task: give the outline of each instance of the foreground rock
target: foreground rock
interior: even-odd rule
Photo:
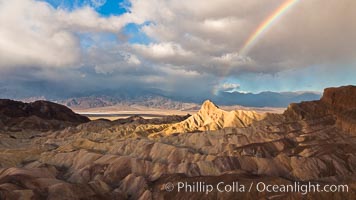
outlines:
[[[36,130],[40,131],[55,130],[64,128],[69,126],[78,125],[78,124],[88,122],[89,120],[88,118],[77,114],[65,106],[46,101],[38,101],[31,103],[24,103],[22,102],[4,99],[0,99],[0,131],[3,130],[13,132],[22,132],[26,130],[32,131]]]
[[[239,115],[230,119],[230,114],[220,110],[210,102],[206,102],[199,113],[177,123],[138,123],[141,118],[113,122],[102,120],[94,121],[63,129],[43,133],[38,137],[23,139],[10,138],[7,133],[1,134],[0,147],[0,199],[147,199],[304,199],[356,199],[356,141],[355,116],[356,86],[326,89],[321,101],[306,102],[291,104],[283,114],[252,115],[246,114],[246,119]],[[296,181],[303,183],[310,181],[323,185],[330,184],[348,184],[348,192],[325,193],[325,192],[303,194],[299,193],[272,193],[252,191],[233,193],[229,192],[221,193],[214,191],[207,195],[203,192],[177,192],[177,182],[193,183],[198,181],[215,185],[222,181],[229,183],[238,182],[245,185],[260,182],[267,184],[292,184]],[[172,192],[167,192],[164,185],[169,182],[176,186]],[[169,130],[173,127],[182,127],[184,132],[176,131],[174,135]]]

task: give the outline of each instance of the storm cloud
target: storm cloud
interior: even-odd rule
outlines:
[[[352,0],[325,1],[321,0],[299,1],[274,23],[266,31],[246,55],[240,54],[241,49],[248,38],[265,19],[270,16],[285,0],[262,1],[258,0],[245,1],[241,0],[186,1],[176,0],[169,1],[161,0],[136,0],[126,1],[127,12],[104,16],[96,9],[104,5],[106,1],[88,1],[70,9],[63,6],[56,7],[46,1],[24,0],[0,1],[0,68],[1,88],[9,88],[20,89],[29,82],[45,84],[56,89],[59,96],[75,94],[71,91],[86,91],[90,93],[106,89],[125,88],[159,91],[173,96],[186,97],[207,97],[218,94],[217,90],[224,91],[230,90],[258,92],[266,90],[278,91],[319,90],[324,87],[346,84],[356,84],[355,79],[343,75],[356,72],[356,14],[355,10],[356,2]],[[131,41],[139,34],[145,36],[145,41]],[[129,25],[134,25],[138,32],[126,32]],[[324,77],[317,77],[319,73],[324,73]]]

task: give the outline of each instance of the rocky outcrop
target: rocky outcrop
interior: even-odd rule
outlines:
[[[3,125],[0,129],[4,129],[9,131],[18,132],[25,130],[38,130],[43,131],[59,129],[66,127],[70,125],[79,125],[77,124],[88,122],[89,120],[88,118],[75,113],[71,110],[65,106],[46,101],[36,101],[32,103],[26,103],[5,99],[0,99],[0,120]]]
[[[326,88],[322,97],[319,101],[304,102],[297,104],[291,104],[285,112],[284,114],[289,117],[310,120],[317,119],[328,116],[334,118],[336,122],[336,126],[341,129],[349,133],[356,133],[356,86],[344,86],[337,88]]]
[[[335,88],[326,88],[321,99],[321,102],[328,104],[333,110],[346,110],[355,109],[356,107],[356,99],[355,101],[356,93],[356,86],[353,86],[349,85],[351,86],[346,86]]]
[[[25,103],[17,101],[10,100],[4,99],[0,99],[0,114],[1,114],[10,118],[17,118],[35,116],[45,120],[55,120],[71,122],[76,123],[80,123],[89,122],[88,118],[75,113],[71,110],[65,106],[47,101],[37,101],[30,103]]]
[[[257,121],[263,119],[265,115],[254,112],[256,111],[236,110],[230,111],[230,112],[219,109],[214,103],[207,99],[202,105],[200,110],[185,120],[181,122],[174,124],[163,130],[160,134],[163,135],[168,135],[176,133],[184,133],[201,131],[214,130],[218,130],[223,128],[234,127],[245,127],[249,126],[252,122]]]
[[[113,124],[128,124],[132,123],[141,124],[168,124],[177,123],[182,121],[191,116],[189,114],[184,116],[174,115],[170,115],[159,118],[156,118],[146,119],[140,116],[136,115],[126,118],[122,119],[118,119],[113,121]]]

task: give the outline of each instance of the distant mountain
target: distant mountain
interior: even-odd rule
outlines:
[[[215,102],[220,105],[237,105],[257,107],[287,107],[291,103],[297,103],[302,101],[306,101],[319,100],[321,96],[321,94],[314,92],[280,92],[282,93],[275,92],[271,92],[263,92],[256,94],[251,93],[229,92],[223,92],[211,99]]]
[[[192,103],[188,103],[177,101],[171,99],[166,97],[149,95],[148,96],[144,96],[132,98],[122,97],[101,96],[97,97],[95,96],[86,97],[72,98],[56,101],[59,103],[67,106],[73,109],[81,109],[96,108],[113,106],[120,107],[124,109],[129,109],[134,110],[140,107],[160,109],[177,110],[184,110],[194,108],[199,104]]]
[[[180,97],[168,94],[163,91],[155,90],[143,90],[137,89],[133,90],[122,88],[115,90],[104,90],[78,93],[67,96],[62,96],[59,94],[53,94],[46,92],[50,89],[46,88],[41,91],[33,92],[32,87],[28,90],[20,90],[17,88],[0,88],[0,98],[7,98],[14,99],[26,102],[31,102],[37,100],[50,100],[67,106],[73,109],[81,109],[96,108],[114,106],[135,107],[139,106],[148,108],[178,110],[186,110],[194,107],[198,108],[199,106],[204,100],[209,99],[220,105],[225,105],[229,106],[234,105],[238,105],[252,107],[286,107],[291,103],[297,103],[303,101],[317,100],[321,98],[321,93],[311,92],[272,92],[268,91],[255,94],[256,93],[225,92],[221,92],[215,96],[208,94],[205,96]]]
[[[193,110],[199,107],[201,100],[196,100],[192,102],[186,102],[183,100],[176,100],[175,98],[165,97],[158,95],[144,95],[146,96],[128,97],[124,97],[120,96],[116,97],[108,96],[95,96],[72,98],[56,101],[74,109],[80,109],[95,108],[111,106],[124,106],[135,107],[140,106],[150,108],[176,110]],[[304,101],[319,100],[321,96],[321,94],[313,92],[284,92],[280,93],[274,92],[263,92],[256,94],[250,93],[228,92],[224,92],[210,98],[210,99],[220,105],[227,105],[225,106],[238,105],[252,107],[286,107],[291,103],[296,103]]]

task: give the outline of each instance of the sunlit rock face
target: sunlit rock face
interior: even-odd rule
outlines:
[[[201,181],[212,184],[222,181],[229,183],[236,181],[245,184],[262,181],[267,184],[290,184],[294,181],[311,181],[323,184],[349,184],[349,193],[333,193],[333,199],[354,199],[356,187],[356,133],[355,124],[356,86],[326,89],[321,100],[291,104],[283,114],[259,114],[254,112],[238,111],[225,112],[209,101],[204,102],[199,112],[191,116],[171,118],[151,121],[136,117],[125,120],[111,121],[104,120],[65,122],[61,117],[54,120],[67,125],[65,127],[49,126],[44,129],[29,130],[30,125],[20,131],[10,128],[17,126],[9,124],[8,117],[1,117],[1,124],[9,127],[0,131],[0,199],[200,199],[204,198],[211,199],[328,199],[330,193],[310,193],[304,196],[299,193],[260,193],[256,191],[236,193],[223,193],[213,192],[208,195],[204,193],[167,192],[164,188],[164,183],[191,182]],[[24,115],[23,119],[31,119],[35,115]],[[26,137],[27,132],[33,137]],[[46,119],[39,117],[39,121]]]
[[[289,115],[293,115],[302,119],[317,119],[326,116],[332,116],[335,120],[337,127],[353,135],[356,131],[356,86],[343,86],[345,87],[333,88],[326,88],[322,97],[320,101],[307,102],[303,102],[298,104],[291,104],[285,114],[291,116]]]
[[[257,113],[253,111],[240,110],[226,111],[219,109],[214,103],[207,99],[202,105],[200,110],[195,114],[194,114],[187,119],[179,123],[174,124],[165,129],[161,133],[161,135],[170,135],[176,133],[185,133],[212,130],[217,130],[230,127],[246,127],[250,125],[254,121],[264,119],[265,115]],[[155,136],[154,134],[150,137]]]

